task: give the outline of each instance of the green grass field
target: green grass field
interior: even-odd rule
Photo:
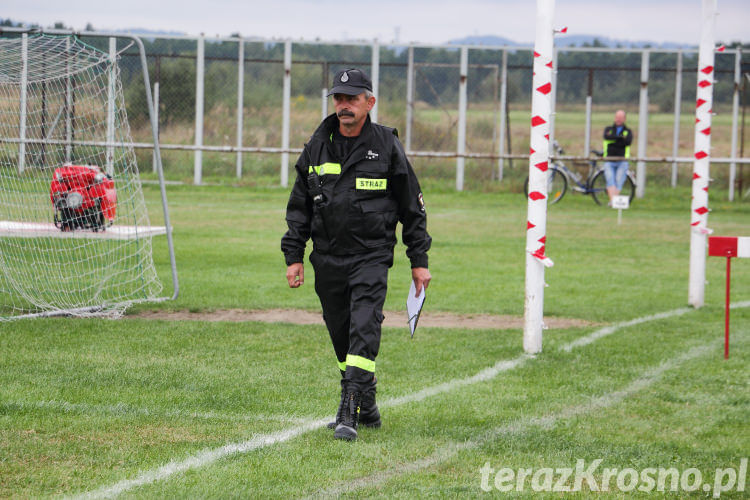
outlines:
[[[220,309],[319,308],[310,271],[301,290],[287,289],[279,240],[284,230],[285,189],[185,185],[168,187],[181,290],[178,301],[134,307],[130,316],[119,320],[57,318],[0,323],[0,497],[97,496],[193,498],[364,497],[479,497],[501,495],[583,498],[594,486],[585,480],[579,492],[533,491],[533,472],[601,462],[592,475],[597,488],[602,488],[607,469],[633,469],[643,476],[651,468],[674,468],[689,480],[699,470],[703,480],[692,493],[690,480],[670,495],[707,497],[729,484],[729,468],[737,472],[750,447],[748,370],[750,339],[750,261],[734,260],[731,359],[723,360],[724,259],[708,258],[705,308],[687,310],[689,190],[654,187],[617,221],[617,212],[597,207],[590,198],[569,194],[549,211],[547,252],[556,264],[546,272],[545,312],[552,317],[585,319],[597,326],[545,330],[543,353],[531,358],[523,354],[521,329],[420,328],[412,341],[406,328],[384,328],[378,364],[379,398],[384,424],[380,430],[363,429],[357,443],[337,442],[322,424],[338,404],[338,371],[325,327],[277,323],[144,320],[136,315],[148,309],[208,311]],[[427,312],[523,314],[526,201],[518,192],[452,192],[437,181],[424,182],[429,228],[435,242],[429,256],[433,278],[426,305]],[[750,235],[750,204],[724,202],[714,195],[708,224],[719,235]],[[399,243],[385,309],[401,311],[409,283],[408,262]],[[154,239],[156,266],[169,292],[169,268],[164,239]],[[144,186],[152,223],[161,224],[157,187]],[[503,469],[531,469],[518,491],[499,491],[519,483],[496,472]],[[614,475],[607,486],[612,498],[626,495],[628,474]],[[721,497],[746,498],[736,484]]]

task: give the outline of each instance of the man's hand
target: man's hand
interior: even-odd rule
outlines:
[[[290,288],[297,288],[301,286],[304,282],[304,268],[303,263],[299,262],[300,263],[295,263],[288,266],[287,269],[286,275],[288,282]]]
[[[428,269],[423,267],[418,267],[416,268],[412,268],[412,278],[414,282],[416,290],[416,294],[415,297],[420,297],[423,287],[426,290],[431,280],[431,275]]]

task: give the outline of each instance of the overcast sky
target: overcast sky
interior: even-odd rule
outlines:
[[[335,40],[361,38],[389,42],[397,38],[402,42],[440,43],[470,35],[494,35],[509,38],[517,42],[533,42],[536,1],[530,0],[379,0],[343,2],[339,0],[200,0],[1,0],[0,17],[47,26],[59,21],[80,30],[90,23],[98,30],[124,30],[132,28],[178,31],[193,35],[199,34],[228,36],[232,33],[252,36]],[[555,22],[559,27],[568,26],[570,34],[595,34],[617,39],[699,44],[701,0],[556,0]],[[750,40],[750,0],[718,0],[719,13],[716,23],[716,39],[721,41]]]

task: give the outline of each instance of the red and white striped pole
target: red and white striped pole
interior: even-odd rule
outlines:
[[[534,50],[530,149],[526,257],[525,308],[523,347],[527,353],[539,353],[542,349],[543,309],[545,284],[544,277],[544,268],[552,265],[552,261],[545,255],[547,206],[547,185],[550,150],[549,139],[551,112],[551,100],[553,61],[553,26],[554,0],[537,0],[536,36]]]
[[[711,129],[714,80],[714,28],[717,0],[702,0],[702,20],[701,39],[699,49],[694,150],[694,164],[692,190],[689,282],[689,304],[697,308],[702,307],[704,303],[707,236],[712,231],[707,228],[708,211],[709,168],[711,152]]]

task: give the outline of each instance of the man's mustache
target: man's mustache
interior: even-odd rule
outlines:
[[[348,110],[341,110],[341,111],[337,113],[338,118],[339,117],[348,116],[354,117],[355,116],[354,113]]]

